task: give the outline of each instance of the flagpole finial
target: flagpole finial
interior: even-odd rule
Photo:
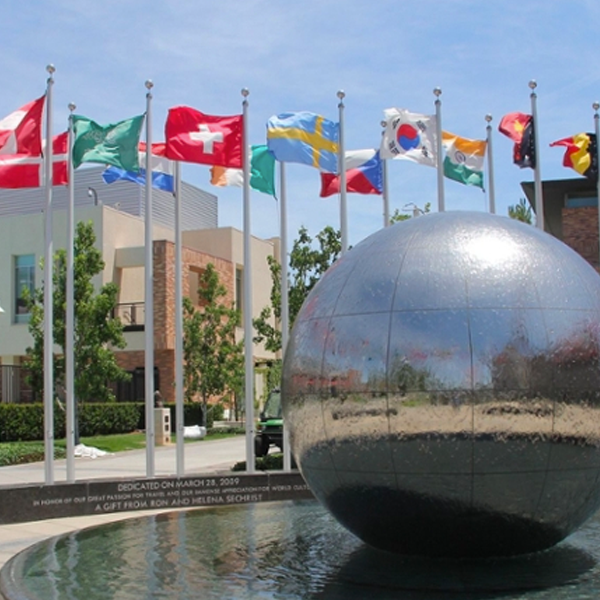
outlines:
[[[241,95],[245,98],[247,98],[249,94],[250,93],[248,88],[244,87],[241,91]]]
[[[597,112],[600,108],[600,103],[597,101],[595,101],[592,105],[593,109]]]
[[[433,91],[433,93],[438,99],[442,92],[442,91],[440,87],[435,87]]]
[[[68,105],[69,110],[72,112],[76,109],[76,107],[75,103],[71,102]]]
[[[387,126],[387,121],[383,120],[381,120],[380,123],[381,127],[384,128]]]
[[[341,100],[343,100],[345,96],[345,92],[343,90],[339,90],[337,93],[337,97]]]
[[[489,113],[485,115],[485,119],[488,124],[491,123],[491,122],[493,118],[491,114]]]
[[[152,89],[154,85],[152,81],[152,80],[149,79],[145,81],[145,87],[149,90],[151,90]]]
[[[537,84],[536,80],[532,79],[531,81],[530,79],[528,86],[529,84],[530,89],[534,90],[537,86]]]
[[[56,70],[54,65],[52,64],[48,64],[46,67],[47,72],[52,76],[55,71]]]

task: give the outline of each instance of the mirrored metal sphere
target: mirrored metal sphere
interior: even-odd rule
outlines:
[[[536,551],[554,545],[583,523],[600,505],[600,278],[589,264],[562,242],[531,226],[503,217],[473,212],[449,212],[416,217],[377,232],[346,253],[325,274],[307,298],[295,323],[284,360],[283,383],[284,420],[289,428],[292,451],[306,481],[320,501],[353,533],[375,547],[406,554],[467,556],[506,555]]]

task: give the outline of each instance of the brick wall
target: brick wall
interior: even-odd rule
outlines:
[[[175,248],[173,243],[165,240],[154,242],[154,291],[153,295],[154,307],[154,365],[159,369],[160,392],[165,402],[175,402],[175,351]],[[228,291],[224,301],[230,305],[234,299],[235,268],[232,262],[188,248],[182,248],[182,289],[184,298],[190,296],[189,270],[204,270],[209,263],[213,264],[221,282]],[[116,353],[118,364],[124,369],[131,371],[145,365],[144,351],[123,351]]]
[[[154,330],[155,350],[168,349],[173,350],[175,345],[175,250],[173,242],[163,241],[154,242]],[[230,305],[234,299],[235,268],[232,262],[188,248],[182,248],[182,290],[184,298],[190,296],[189,276],[190,270],[204,270],[209,263],[213,264],[221,282],[227,290],[227,294],[223,301]]]
[[[563,241],[578,253],[595,267],[598,267],[599,261],[599,248],[598,233],[599,229],[598,216],[598,211],[596,207],[583,207],[579,208],[562,208],[562,221]]]

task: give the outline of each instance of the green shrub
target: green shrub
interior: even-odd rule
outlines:
[[[78,413],[79,435],[84,436],[91,436],[118,433],[127,433],[138,429],[140,405],[136,403],[87,403],[78,405]],[[44,440],[44,406],[40,403],[34,404],[0,404],[0,442],[31,441]],[[57,403],[54,407],[54,438],[60,439],[65,437],[65,427],[66,413]]]
[[[255,469],[263,471],[278,470],[283,470],[283,453],[275,453],[273,454],[268,454],[263,457],[255,457]],[[246,461],[242,461],[234,464],[231,471],[246,471]]]
[[[79,435],[83,437],[90,437],[101,435],[128,433],[137,429],[139,420],[139,403],[121,403],[111,402],[109,403],[87,403],[79,405],[78,410]]]
[[[208,414],[211,419],[212,417],[212,422],[218,421],[222,421],[224,418],[224,405],[220,402],[210,406],[208,410]]]
[[[226,434],[241,435],[245,434],[245,428],[237,426],[221,426],[217,427],[213,427],[207,430],[207,433],[215,433]]]
[[[127,433],[145,429],[145,403],[106,402],[108,403],[84,403],[77,405],[79,433],[81,437]],[[37,441],[44,439],[44,407],[43,403],[27,404],[0,404],[0,442]],[[54,404],[54,437],[59,440],[66,436],[66,415],[63,405]],[[196,425],[202,423],[202,405],[198,403],[184,403],[184,425]],[[176,433],[176,411],[174,402],[164,405],[170,410],[171,430]],[[213,411],[209,411],[207,421],[209,429],[213,424]]]
[[[11,443],[9,444],[0,444],[0,467],[4,466],[44,461],[44,443]],[[55,446],[54,451],[55,459],[65,458],[66,454],[65,448]]]
[[[43,404],[0,404],[0,442],[26,441],[44,440],[44,408]],[[57,412],[58,406],[54,407],[54,428],[57,436],[61,430],[64,432],[64,422],[61,417]]]

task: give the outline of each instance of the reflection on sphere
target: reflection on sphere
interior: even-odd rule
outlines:
[[[417,217],[381,230],[351,249],[329,269],[307,298],[296,320],[285,356],[283,378],[284,418],[289,429],[292,451],[305,479],[317,497],[345,527],[372,546],[405,554],[470,556],[519,554],[551,547],[583,523],[600,505],[600,278],[589,264],[560,241],[531,226],[507,218],[476,212],[448,212]]]

